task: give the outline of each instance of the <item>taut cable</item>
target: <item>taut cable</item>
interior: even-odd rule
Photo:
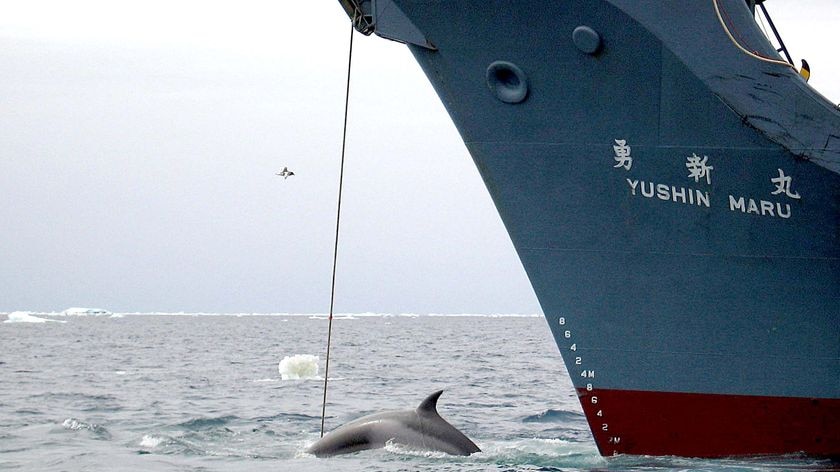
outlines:
[[[341,155],[338,193],[336,217],[334,251],[332,272],[330,306],[329,308],[327,345],[325,366],[323,396],[321,420],[320,437],[324,436],[325,413],[327,397],[327,390],[329,374],[330,356],[331,336],[335,296],[336,274],[338,250],[341,208],[341,200],[342,194],[348,119],[350,85],[355,17],[351,23],[348,60],[345,99],[344,120]]]

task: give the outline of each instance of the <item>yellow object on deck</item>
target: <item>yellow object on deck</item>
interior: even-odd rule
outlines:
[[[803,59],[801,62],[802,62],[802,66],[799,72],[801,76],[805,79],[806,83],[809,80],[810,76],[810,69],[809,65],[807,61]]]

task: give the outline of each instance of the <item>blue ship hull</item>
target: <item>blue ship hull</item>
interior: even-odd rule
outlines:
[[[648,2],[629,0],[503,1],[343,1],[359,29],[406,42],[438,93],[474,159],[532,283],[602,453],[661,454],[708,456],[802,452],[822,456],[840,455],[840,111],[805,84],[796,71],[779,63],[777,54],[757,28],[743,0]]]

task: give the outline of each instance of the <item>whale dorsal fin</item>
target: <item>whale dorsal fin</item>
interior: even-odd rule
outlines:
[[[443,390],[438,390],[440,391],[435,392],[430,395],[420,403],[416,410],[418,414],[433,414],[438,415],[436,408],[437,402],[439,398],[443,392]]]

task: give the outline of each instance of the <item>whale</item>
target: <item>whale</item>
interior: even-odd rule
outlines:
[[[345,424],[329,432],[309,447],[307,452],[318,457],[326,457],[383,447],[388,443],[403,445],[411,449],[442,452],[452,455],[465,456],[481,451],[468,437],[441,417],[437,411],[437,402],[444,390],[440,390],[429,395],[415,410],[388,411],[365,416]]]

